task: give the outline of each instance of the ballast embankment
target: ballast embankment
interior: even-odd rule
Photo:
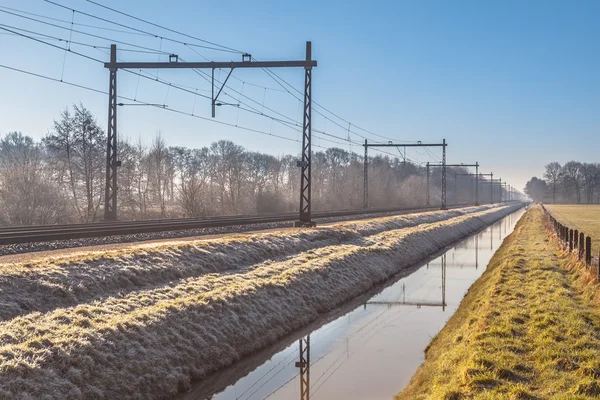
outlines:
[[[351,222],[310,230],[234,236],[225,238],[146,247],[106,253],[60,258],[37,263],[4,265],[0,267],[0,288],[2,292],[0,362],[0,398],[162,398],[187,389],[191,381],[202,377],[272,343],[410,266],[517,209],[519,204],[495,207],[485,206]]]

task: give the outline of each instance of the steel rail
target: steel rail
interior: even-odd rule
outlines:
[[[194,229],[211,228],[294,221],[297,219],[297,213],[293,213],[218,216],[202,218],[191,218],[156,220],[128,221],[104,221],[91,223],[11,227],[0,229],[0,245],[18,244],[87,238],[163,232]],[[439,206],[431,206],[427,207],[397,208],[382,208],[332,211],[314,212],[314,218],[329,218],[382,213],[398,213],[402,214],[438,210]],[[451,208],[458,208],[473,205],[469,204],[456,204]]]

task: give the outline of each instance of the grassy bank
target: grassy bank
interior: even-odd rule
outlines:
[[[471,288],[456,312],[426,350],[426,360],[403,391],[397,395],[396,400],[411,399],[586,399],[600,397],[600,309],[597,297],[599,287],[588,271],[559,249],[555,240],[546,231],[540,206],[531,209],[524,215],[511,235],[507,238],[492,259],[485,273]]]
[[[515,206],[471,208],[375,219],[307,230],[242,235],[205,241],[189,242],[85,256],[67,257],[38,264],[4,265],[0,270],[0,290],[3,294],[0,327],[0,398],[93,399],[164,398],[189,388],[191,380],[200,378],[274,342],[429,255],[513,211]]]
[[[556,205],[550,204],[545,206],[552,214],[555,218],[565,225],[572,229],[576,229],[583,232],[592,238],[592,246],[593,244],[592,254],[597,255],[600,248],[600,205],[591,205],[583,204],[577,205],[573,204],[563,205]]]

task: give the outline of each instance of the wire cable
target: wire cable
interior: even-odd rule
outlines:
[[[62,51],[67,51],[87,59],[101,63],[103,63],[103,61],[87,55],[69,49],[65,49],[59,46],[44,41],[31,36],[20,33],[4,27],[0,25],[0,29],[7,31],[19,36],[38,42],[46,45],[52,47],[56,48]]]
[[[0,11],[37,22],[59,28],[69,30],[71,34],[74,31],[86,35],[107,40],[118,42],[129,46],[148,49],[155,54],[167,54],[167,52],[159,51],[130,43],[114,40],[104,37],[98,35],[94,35],[86,32],[79,31],[64,27],[16,14],[7,11],[1,10]],[[249,109],[239,108],[247,112],[252,112],[258,115],[264,116],[272,120],[291,128],[292,126],[300,127],[293,119],[284,115],[269,107],[262,105],[264,107],[290,121],[285,121],[268,115],[244,103]],[[198,96],[209,99],[210,97],[205,95],[199,94],[197,88],[193,91],[179,85],[174,84],[170,82],[164,81],[157,78],[153,78],[124,68],[123,70],[134,75],[158,82],[165,85],[193,94],[194,96]],[[347,143],[360,145],[360,143],[352,141],[349,137],[345,138],[334,135],[324,131],[314,130],[320,134],[343,141]],[[18,32],[4,29],[16,35],[22,36],[59,49],[64,50],[63,48],[51,44],[27,35],[19,34]],[[98,59],[85,55],[85,54],[68,50],[69,51],[80,56],[102,63],[104,62]],[[49,0],[43,0],[50,3],[70,10],[73,12],[80,12],[77,10],[71,9]],[[251,101],[260,105],[259,102],[243,94],[238,92],[234,89],[226,86]],[[78,42],[78,44],[98,49],[102,49],[103,47]],[[344,145],[344,143],[337,142],[320,137],[321,139],[340,145]],[[51,37],[56,40],[63,41],[67,43],[71,43],[71,41],[55,37]],[[224,91],[224,94],[242,103],[242,102]],[[335,121],[331,122],[342,128],[346,129]],[[326,115],[320,114],[325,118],[327,119]],[[191,116],[197,117],[192,112]],[[198,73],[203,73],[200,71],[195,71]],[[89,15],[86,12],[82,14]],[[350,132],[349,127],[347,132]],[[285,90],[291,94],[287,89]],[[49,37],[51,35],[45,35]]]
[[[222,48],[235,53],[245,54],[246,52],[242,51],[213,42],[209,41],[174,30],[135,16],[126,13],[104,5],[92,0],[85,0],[95,5],[111,11],[128,17],[136,20],[159,28],[186,37],[205,43]],[[44,0],[49,2],[51,0]]]
[[[8,10],[14,12],[37,17],[58,22],[61,22],[66,24],[70,24],[70,22],[66,20],[47,16],[26,11],[4,6],[0,6],[0,9]],[[154,36],[154,35],[136,32],[114,29],[94,25],[78,23],[74,23],[74,25],[79,26],[115,32],[129,34],[145,36]],[[73,10],[77,13],[79,11]]]
[[[164,30],[208,44],[219,47],[221,49],[209,48],[213,50],[225,50],[236,53],[244,53],[242,51],[190,35],[152,22],[104,5],[92,0],[85,0],[90,3],[111,11]],[[152,35],[163,38],[166,40],[190,46],[207,47],[188,43],[149,32],[122,24],[84,12],[70,8],[51,0],[43,0],[50,4],[77,12],[90,17],[148,35]],[[377,137],[389,140],[395,139],[375,133],[350,122],[317,102],[313,101],[313,104],[342,121],[364,132]],[[294,95],[276,79],[276,77],[295,91],[302,94],[297,88],[290,84],[274,72],[265,68],[264,71],[290,94]],[[364,135],[348,129],[348,131],[367,140]],[[345,128],[335,121],[331,122],[343,129]],[[325,117],[325,115],[316,110],[316,112]],[[294,97],[299,101],[300,99],[295,96]]]
[[[92,18],[105,22],[129,29],[130,29],[139,33],[177,43],[181,44],[194,46],[208,49],[212,50],[229,52],[238,53],[238,52],[225,49],[206,46],[202,45],[185,43],[185,42],[170,38],[148,32],[119,23],[103,18],[78,10],[68,7],[50,0],[43,0],[48,3],[86,16]]]
[[[144,46],[137,45],[130,43],[98,35],[93,34],[83,31],[73,29],[73,32],[88,36],[97,38],[109,41],[113,43],[117,43],[145,50],[156,51],[156,49],[149,48]],[[29,17],[4,10],[0,9],[0,12],[8,14],[43,24],[57,28],[70,31],[72,29],[58,25],[48,22]],[[171,54],[166,52],[162,52],[163,55]]]

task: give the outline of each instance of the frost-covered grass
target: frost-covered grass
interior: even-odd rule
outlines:
[[[520,399],[600,399],[600,362],[598,356],[600,348],[600,286],[594,276],[596,272],[586,268],[571,255],[561,249],[554,238],[547,234],[541,209],[537,206],[528,211],[521,219],[514,231],[503,243],[492,259],[483,275],[470,289],[457,311],[428,347],[425,361],[406,388],[397,396],[395,400]]]
[[[182,279],[213,273],[241,270],[266,260],[277,260],[317,248],[342,244],[387,230],[404,228],[460,216],[487,207],[470,207],[457,210],[425,213],[343,223],[311,230],[293,230],[286,234],[274,233],[247,235],[231,235],[220,239],[147,244],[131,249],[63,256],[34,263],[8,264],[0,265],[0,289],[3,294],[0,321],[35,311],[42,312],[119,295],[133,291],[167,285]]]
[[[308,230],[234,236],[220,239],[154,245],[102,254],[69,256],[35,264],[0,266],[1,315],[0,330],[0,398],[107,398],[161,398],[188,388],[191,382],[273,342],[395,274],[466,235],[505,215],[516,207],[483,207],[382,218]]]

